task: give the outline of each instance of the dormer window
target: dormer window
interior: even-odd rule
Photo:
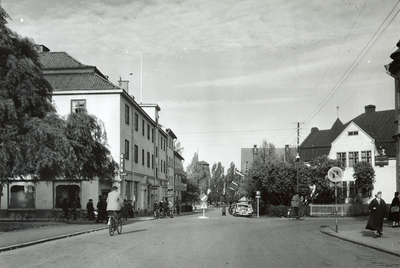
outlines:
[[[349,131],[348,134],[350,136],[357,136],[358,135],[358,131]]]

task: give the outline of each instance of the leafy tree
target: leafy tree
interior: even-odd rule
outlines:
[[[356,163],[353,167],[354,168],[354,172],[353,176],[355,180],[355,186],[360,197],[363,198],[370,197],[373,189],[374,189],[373,185],[375,181],[375,172],[373,168],[370,163],[364,161]]]
[[[218,164],[214,163],[211,169],[211,176],[210,187],[211,193],[209,194],[209,198],[211,202],[219,202],[224,194],[224,182],[225,184],[224,168],[221,163],[222,162],[218,162]]]
[[[36,178],[46,178],[50,175],[61,174],[57,169],[57,165],[62,165],[59,149],[53,143],[60,136],[59,132],[62,124],[55,114],[55,109],[51,103],[52,88],[43,76],[33,42],[27,38],[20,37],[6,26],[9,16],[1,6],[0,9],[0,160],[0,178],[2,182],[11,178],[32,175]],[[61,146],[60,151],[65,150],[66,140],[60,139],[56,144]],[[44,148],[37,150],[40,145],[50,144]],[[40,144],[34,144],[37,140]]]
[[[106,137],[104,129],[94,116],[90,116],[86,114],[73,114],[66,121],[60,118],[51,102],[52,92],[51,86],[43,77],[37,53],[34,48],[34,42],[26,38],[21,37],[6,26],[9,16],[0,6],[0,181],[4,182],[18,177],[36,180],[52,180],[62,177],[73,179],[109,179],[115,175],[117,165],[106,146]]]
[[[69,155],[70,163],[73,163],[73,167],[66,172],[66,176],[70,179],[78,179],[91,180],[98,177],[101,180],[110,180],[117,175],[118,165],[111,156],[107,143],[107,137],[103,123],[97,119],[94,115],[90,115],[86,112],[81,112],[77,113],[71,113],[66,120],[66,136],[69,141],[73,151]]]
[[[193,198],[197,196],[197,199],[192,201],[199,201],[198,196],[199,198],[200,193],[205,192],[207,189],[207,177],[204,171],[198,164],[198,157],[197,153],[195,153],[190,164],[187,167],[187,180],[189,184],[193,186],[193,187],[189,190],[194,191],[190,193],[188,188],[188,193],[186,194],[190,194]]]

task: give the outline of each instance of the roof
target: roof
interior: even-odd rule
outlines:
[[[75,69],[94,68],[94,66],[85,65],[81,63],[69,55],[65,52],[42,52],[44,53],[39,53],[39,60],[42,65],[42,69],[44,70],[55,69]]]
[[[310,133],[299,147],[300,158],[304,161],[308,161],[322,155],[328,155],[330,151],[332,142],[336,139],[351,122],[353,122],[374,139],[377,149],[381,147],[385,149],[388,156],[395,156],[395,141],[393,138],[396,132],[396,125],[394,124],[395,118],[395,110],[377,111],[376,113],[374,105],[365,106],[365,113],[361,114],[343,125],[338,118],[330,130],[318,130],[318,128],[312,128]]]
[[[196,164],[201,165],[210,165],[206,162],[204,161],[200,161]]]
[[[385,66],[387,70],[387,72],[393,76],[395,76],[399,71],[400,73],[400,39],[397,44],[398,49],[389,56],[393,59],[393,61]]]
[[[48,81],[53,88],[53,92],[62,91],[88,90],[116,90],[120,88],[95,73],[68,73],[66,74],[44,74],[44,78]]]

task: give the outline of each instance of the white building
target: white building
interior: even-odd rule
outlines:
[[[365,107],[365,112],[343,125],[338,118],[330,130],[318,130],[318,128],[312,128],[311,132],[299,147],[300,159],[305,162],[322,155],[326,155],[330,158],[340,160],[345,169],[342,183],[342,187],[343,194],[347,197],[354,195],[354,164],[361,161],[369,162],[373,167],[376,175],[372,197],[379,191],[383,191],[383,199],[390,203],[396,190],[396,149],[394,137],[395,133],[395,110],[380,111],[376,111],[374,105],[369,105]]]

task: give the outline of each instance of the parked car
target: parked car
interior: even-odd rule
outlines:
[[[241,216],[252,217],[253,209],[251,204],[247,203],[237,203],[234,210],[233,215],[234,216]]]

